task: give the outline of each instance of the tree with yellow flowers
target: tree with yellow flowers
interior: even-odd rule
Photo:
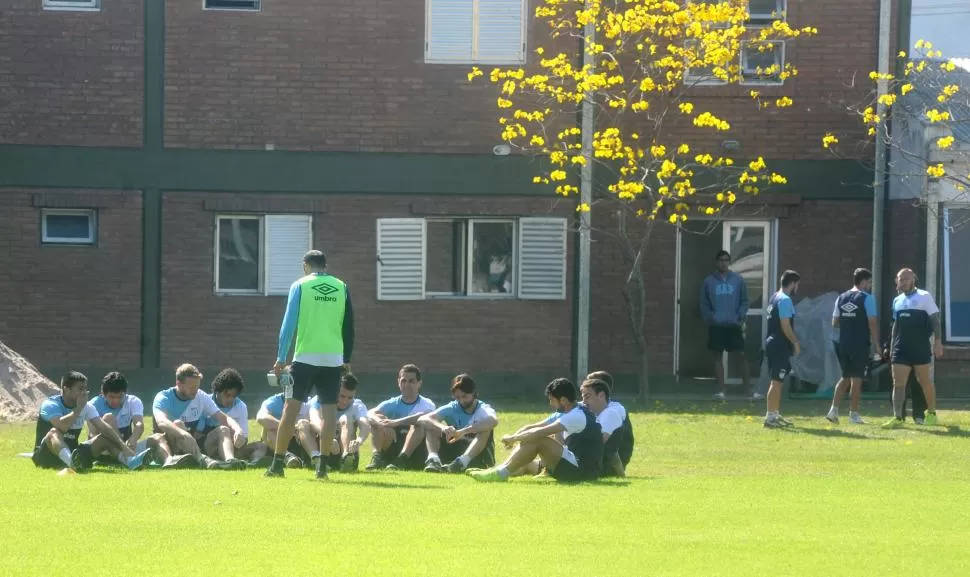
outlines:
[[[970,185],[970,72],[953,60],[944,58],[941,51],[934,49],[931,42],[918,40],[913,53],[900,52],[897,56],[901,74],[871,72],[870,77],[874,84],[885,80],[888,88],[881,95],[874,89],[870,100],[851,109],[867,128],[870,139],[880,139],[887,147],[889,159],[886,177],[900,182],[908,187],[923,188],[919,185],[928,178],[963,193]],[[822,139],[822,146],[838,154],[839,135],[829,133]]]
[[[644,332],[646,289],[642,271],[644,262],[651,257],[649,241],[657,222],[679,226],[693,214],[717,220],[743,197],[760,194],[772,184],[786,183],[785,176],[771,171],[763,159],[736,159],[724,154],[714,142],[730,137],[732,119],[694,105],[690,97],[703,84],[778,83],[799,73],[791,63],[741,66],[742,54],[763,54],[776,49],[779,40],[791,41],[818,32],[810,27],[792,28],[784,18],[773,18],[759,26],[752,25],[747,0],[541,0],[534,17],[548,24],[551,33],[545,41],[534,39],[535,55],[526,68],[494,68],[487,74],[476,67],[468,75],[469,81],[486,77],[501,90],[496,99],[500,136],[522,154],[542,157],[544,168],[534,176],[533,183],[563,197],[577,198],[580,192],[580,172],[595,165],[590,203],[577,203],[577,212],[593,212],[581,221],[616,242],[629,268],[623,295],[641,360],[640,395],[649,395],[648,340]],[[763,99],[757,90],[750,90],[752,115],[769,107],[791,107],[791,98]],[[584,146],[578,112],[585,102],[594,108],[591,146]],[[561,48],[582,45],[586,55]],[[593,37],[583,34],[588,28],[596,29]]]

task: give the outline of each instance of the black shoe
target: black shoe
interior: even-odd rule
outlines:
[[[93,454],[90,445],[82,443],[71,453],[71,467],[77,472],[84,472],[90,470],[93,466]]]
[[[456,459],[449,463],[446,467],[447,472],[459,474],[464,472],[466,470],[466,466],[462,462],[461,460],[456,458]]]
[[[350,473],[357,472],[359,465],[359,453],[350,454],[344,455],[342,459],[340,471],[342,473]]]
[[[408,456],[402,453],[397,456],[392,463],[388,464],[385,468],[387,470],[405,470],[408,468],[409,458]]]
[[[166,459],[161,468],[180,469],[194,468],[198,465],[191,455],[187,454],[178,455],[172,456]]]
[[[293,453],[287,452],[284,457],[285,468],[303,468],[305,465],[304,461],[299,457]]]
[[[316,469],[315,478],[319,480],[324,480],[328,479],[328,466],[326,462],[322,460],[320,460]]]
[[[283,463],[280,459],[274,459],[264,474],[264,477],[270,478],[275,477],[283,478],[285,476]]]
[[[387,462],[381,453],[374,452],[372,459],[368,465],[365,468],[366,471],[371,471],[383,469],[387,466]]]
[[[435,473],[442,472],[443,466],[439,458],[437,457],[429,457],[425,462],[424,472],[431,472]]]

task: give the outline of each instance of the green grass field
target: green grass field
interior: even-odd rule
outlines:
[[[563,487],[547,479],[518,478],[507,484],[480,484],[467,477],[413,473],[332,474],[329,482],[316,482],[309,471],[288,472],[287,479],[264,479],[261,472],[96,470],[90,474],[64,477],[34,468],[30,460],[14,456],[32,445],[33,425],[0,425],[0,575],[158,574],[163,575],[312,575],[683,576],[878,576],[905,575],[964,576],[970,574],[970,441],[970,407],[962,405],[939,411],[943,426],[884,431],[878,427],[889,411],[886,403],[866,404],[869,426],[831,425],[823,418],[825,403],[787,401],[783,412],[797,424],[794,430],[763,430],[761,404],[658,404],[634,415],[637,449],[626,480]],[[538,418],[536,414],[503,412],[500,434]]]

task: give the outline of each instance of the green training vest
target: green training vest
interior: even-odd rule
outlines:
[[[294,356],[305,355],[326,354],[343,355],[343,323],[347,297],[346,284],[334,276],[326,274],[311,274],[300,279],[301,296],[295,344]]]

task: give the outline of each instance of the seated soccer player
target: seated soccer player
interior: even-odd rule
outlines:
[[[359,448],[370,435],[371,427],[368,421],[368,412],[364,403],[355,397],[358,384],[356,377],[351,374],[346,374],[341,377],[341,384],[336,407],[336,422],[335,433],[330,454],[329,469],[334,470],[339,469],[343,473],[356,472],[359,466]],[[318,395],[309,400],[311,431],[318,440],[323,427]],[[314,469],[320,454],[319,450],[314,457]]]
[[[76,371],[71,371],[61,378],[61,394],[50,397],[41,406],[35,434],[35,445],[32,459],[36,467],[81,472],[91,468],[94,455],[109,452],[117,456],[118,460],[133,470],[141,467],[148,451],[137,454],[124,443],[116,431],[100,418],[96,409],[88,403],[87,377]],[[85,443],[79,443],[79,437],[85,423],[88,423],[90,440]]]
[[[239,397],[245,385],[242,377],[236,369],[226,368],[217,374],[211,385],[212,393],[200,393],[211,398],[220,410],[239,424],[241,430],[235,431],[221,424],[212,416],[199,420],[198,429],[203,438],[203,452],[214,459],[228,461],[239,459],[246,460],[258,460],[266,456],[268,449],[266,445],[260,442],[249,444],[248,406]]]
[[[537,456],[550,475],[559,481],[574,482],[597,479],[600,474],[603,457],[603,438],[600,426],[591,412],[576,402],[576,388],[572,382],[564,378],[557,378],[548,384],[545,391],[549,404],[556,412],[546,419],[524,427],[515,433],[501,438],[507,447],[518,445],[508,459],[500,466],[483,470],[469,470],[470,476],[480,481],[506,481],[514,474],[526,470]],[[565,442],[559,441],[560,434]]]
[[[128,394],[128,383],[126,378],[121,372],[113,371],[103,377],[101,385],[101,394],[89,403],[98,413],[101,420],[115,431],[128,447],[137,454],[146,450],[146,443],[140,439],[144,433],[144,410],[142,401],[136,396]],[[114,462],[119,460],[116,453],[112,454],[112,450],[104,450],[94,456],[97,460]],[[93,440],[93,436],[97,432],[89,430],[89,441]]]
[[[374,450],[372,460],[364,469],[371,470],[386,468],[392,470],[400,469],[417,470],[421,469],[427,456],[427,452],[424,442],[424,427],[418,424],[419,418],[435,409],[435,404],[429,399],[420,395],[421,379],[421,370],[413,364],[406,364],[399,370],[398,385],[401,395],[388,399],[369,411],[368,420],[373,429],[372,442]]]
[[[593,413],[601,427],[604,443],[604,456],[601,476],[625,476],[625,468],[629,460],[629,456],[626,462],[622,461],[620,447],[625,445],[624,421],[628,422],[627,414],[625,408],[619,403],[610,399],[610,388],[606,381],[589,377],[580,387],[583,405]]]
[[[210,396],[198,393],[203,375],[192,364],[183,364],[177,368],[175,386],[161,391],[155,396],[153,404],[153,425],[155,433],[149,439],[149,444],[155,451],[156,457],[163,462],[163,467],[182,468],[197,465],[205,469],[245,469],[245,462],[238,460],[226,461],[213,459],[202,452],[203,437],[193,435],[198,428],[199,421],[211,417],[221,426],[229,427],[235,435],[242,433],[241,425],[218,408]]]
[[[315,450],[319,456],[318,442],[317,438],[310,429],[308,404],[304,403],[299,413],[293,436],[288,445],[284,463],[287,468],[299,468],[311,465],[311,456]],[[283,393],[278,393],[264,400],[257,414],[257,421],[263,428],[261,440],[267,447],[269,454],[273,454],[277,438],[277,433],[282,416],[285,400]]]
[[[419,423],[425,428],[428,457],[426,461],[425,472],[440,472],[445,469],[452,473],[461,473],[470,467],[484,469],[495,465],[494,430],[499,421],[493,408],[478,399],[474,380],[468,374],[460,374],[453,378],[451,390],[454,401],[420,418]]]

